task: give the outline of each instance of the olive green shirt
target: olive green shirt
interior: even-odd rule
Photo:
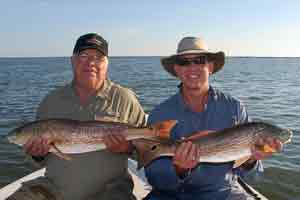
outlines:
[[[116,189],[124,195],[125,200],[127,195],[131,195],[132,191],[132,181],[127,170],[127,161],[128,155],[112,153],[106,150],[98,151],[81,154],[75,154],[71,155],[73,159],[70,161],[63,160],[50,153],[46,158],[44,162],[46,166],[46,177],[61,191],[65,199],[79,200],[84,199],[110,199],[107,194],[117,192],[108,190],[115,182],[125,188]],[[56,89],[46,96],[38,108],[37,115],[37,119],[58,118],[65,118],[84,121],[89,120],[112,120],[120,122],[127,123],[138,126],[144,126],[146,122],[145,114],[134,93],[130,90],[114,83],[106,79],[102,88],[95,95],[91,97],[86,105],[80,105],[79,97],[76,94],[72,84]]]

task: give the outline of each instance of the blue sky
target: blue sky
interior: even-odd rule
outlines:
[[[109,41],[110,56],[163,56],[175,53],[177,43],[183,36],[200,36],[206,40],[210,49],[215,50],[222,50],[229,56],[300,56],[300,0],[229,0],[225,1],[217,0],[191,0],[187,1],[167,0],[151,0],[146,1],[140,0],[123,1],[112,0],[108,1],[100,0],[11,0],[1,1],[0,34],[0,57],[28,57],[51,56],[70,56],[73,48],[74,43],[78,36],[88,32],[97,32]]]

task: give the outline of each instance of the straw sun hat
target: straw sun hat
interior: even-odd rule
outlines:
[[[184,37],[178,44],[177,49],[177,53],[168,57],[161,58],[161,62],[166,71],[168,71],[171,75],[176,76],[177,76],[175,71],[174,68],[174,61],[176,56],[178,56],[186,54],[205,54],[209,55],[210,61],[211,59],[214,63],[214,69],[212,73],[216,73],[218,71],[223,67],[225,60],[225,55],[223,51],[215,52],[209,51],[207,46],[204,40],[200,38],[194,37]]]

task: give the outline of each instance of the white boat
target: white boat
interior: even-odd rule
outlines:
[[[128,167],[129,171],[133,178],[134,182],[134,188],[133,192],[137,198],[139,200],[140,200],[144,197],[150,192],[151,188],[151,187],[147,182],[146,178],[145,178],[143,170],[136,171],[137,163],[129,158],[128,163]],[[39,177],[44,176],[45,170],[45,168],[42,168],[24,177],[19,179],[12,183],[0,189],[0,200],[4,200],[12,194],[18,189],[21,187],[22,183]]]
[[[144,171],[142,170],[137,171],[136,169],[137,167],[137,163],[129,158],[128,163],[128,167],[129,171],[133,178],[134,182],[134,188],[133,192],[137,198],[138,200],[142,200],[142,198],[146,196],[150,191],[151,187],[148,183],[144,175]],[[14,193],[17,189],[21,187],[22,183],[39,177],[44,176],[45,171],[45,167],[41,169],[36,171],[0,189],[0,200],[4,200],[9,196]],[[257,199],[264,200],[268,200],[267,198],[258,192],[246,183],[240,179],[239,182],[241,187],[247,192],[253,196]]]

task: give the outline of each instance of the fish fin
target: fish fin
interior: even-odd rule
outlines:
[[[182,141],[193,140],[198,139],[202,137],[206,136],[215,131],[210,130],[206,130],[204,131],[196,132],[192,134],[192,135],[188,137],[183,139]]]
[[[282,143],[285,144],[292,142],[293,132],[291,129],[287,129],[287,130],[289,134],[289,138],[284,142]]]
[[[65,154],[58,149],[55,145],[56,144],[50,144],[50,145],[53,149],[55,151],[51,152],[53,153],[59,157],[65,160],[72,160],[72,159],[69,155]]]
[[[177,121],[178,120],[167,120],[165,121],[164,121],[153,124],[155,125],[150,126],[155,129],[156,133],[156,135],[160,138],[164,139],[168,139],[170,138],[170,134],[173,127],[176,125]]]
[[[251,156],[247,156],[245,157],[244,157],[234,161],[234,165],[233,168],[236,168],[240,166],[250,159]]]

